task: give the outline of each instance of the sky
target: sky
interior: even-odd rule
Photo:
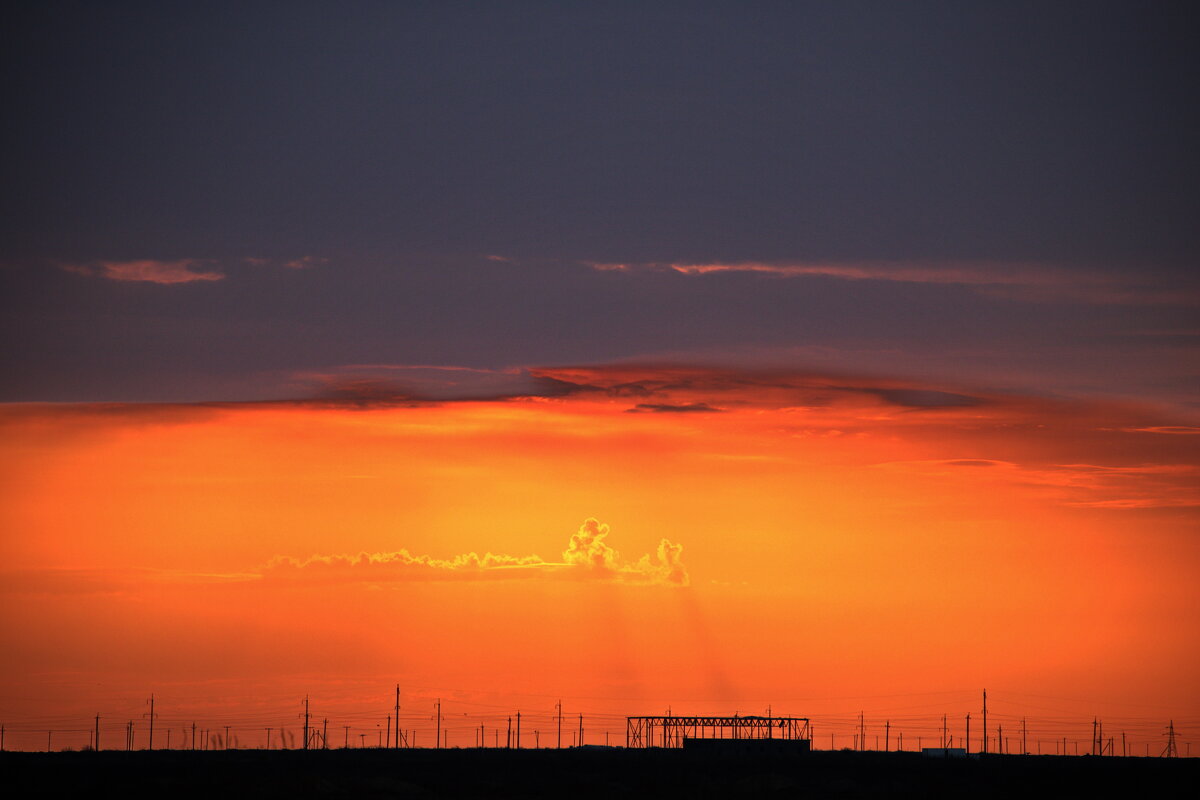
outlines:
[[[1196,26],[1184,4],[884,3],[45,3],[21,3],[5,13],[0,94],[9,117],[0,158],[0,593],[0,716],[16,747],[87,744],[88,719],[102,713],[114,743],[151,693],[175,737],[197,716],[260,747],[265,728],[295,727],[298,697],[373,737],[400,683],[406,731],[431,744],[434,702],[454,708],[451,746],[523,709],[545,731],[556,702],[622,740],[626,713],[797,713],[848,745],[859,711],[932,735],[943,714],[978,714],[984,687],[1002,724],[1036,718],[1049,743],[1105,714],[1150,747],[1172,717],[1195,739],[1200,707],[1192,673],[1200,653],[1200,308]]]

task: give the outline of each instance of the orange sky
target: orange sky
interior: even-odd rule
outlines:
[[[620,715],[663,712],[794,713],[849,735],[849,713],[918,718],[978,711],[980,689],[993,691],[993,714],[1141,720],[1149,738],[1166,719],[1200,720],[1200,694],[1193,675],[1200,651],[1198,429],[1140,407],[1009,396],[832,376],[621,367],[541,371],[537,377],[558,389],[529,397],[434,403],[385,401],[208,405],[12,405],[1,408],[3,580],[0,716],[16,732],[51,727],[85,730],[93,714],[135,719],[153,691],[167,727],[199,714],[249,730],[295,723],[296,700],[307,692],[340,735],[343,718],[369,733],[390,709],[392,685],[402,686],[406,728],[425,730],[437,696],[456,714],[455,743],[468,744],[472,725],[496,726],[512,711],[548,715],[557,699],[620,732]]]

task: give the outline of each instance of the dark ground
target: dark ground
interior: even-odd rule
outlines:
[[[354,750],[290,751],[0,753],[0,781],[6,797],[114,797],[126,800],[141,798],[420,798],[424,797],[573,798],[647,797],[664,798],[792,797],[821,798],[908,797],[935,798],[1128,797],[1146,797],[1167,792],[1193,797],[1200,777],[1200,760],[1108,757],[991,756],[980,759],[934,759],[911,753],[818,752],[793,756],[703,757],[677,750],[522,750]]]

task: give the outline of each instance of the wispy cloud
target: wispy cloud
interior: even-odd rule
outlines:
[[[104,261],[82,264],[66,264],[61,266],[64,270],[82,275],[126,282],[145,282],[166,285],[222,280],[226,275],[207,266],[211,262],[195,259],[186,259],[169,261],[163,260],[143,259],[127,261]]]
[[[311,255],[307,255],[284,262],[284,266],[293,269],[306,269],[316,267],[327,263],[328,259]]]
[[[1018,463],[989,459],[966,458],[944,460],[893,462],[876,465],[881,469],[952,478],[956,470],[970,480],[979,480],[978,468],[987,467],[985,480],[1049,490],[1060,504],[1079,508],[1112,509],[1153,509],[1190,508],[1200,506],[1200,493],[1197,489],[1200,466],[1193,464],[1099,464],[1077,463],[1055,464]]]
[[[751,405],[769,407],[794,406],[822,407],[847,402],[882,404],[904,410],[950,410],[980,406],[997,401],[991,398],[911,382],[775,370],[756,371],[687,366],[630,365],[538,368],[529,370],[531,375],[552,385],[558,394],[601,394],[615,398],[628,398],[640,401],[629,411],[640,412],[687,412],[718,411],[731,407]]]
[[[669,262],[583,262],[596,271],[629,273],[644,272],[674,273],[687,276],[703,276],[732,273],[753,273],[776,278],[829,278],[850,281],[879,281],[922,284],[957,285],[967,287],[978,293],[1029,301],[1070,301],[1099,304],[1144,304],[1189,305],[1200,303],[1200,285],[1184,289],[1132,282],[1128,276],[1045,265],[978,262],[956,263],[886,262],[767,262],[748,261],[691,263]]]
[[[405,549],[389,552],[348,555],[317,555],[304,560],[283,556],[273,559],[263,571],[264,579],[383,583],[416,580],[477,580],[529,578],[533,577],[612,581],[633,584],[687,585],[690,579],[681,559],[682,546],[663,538],[654,552],[633,561],[624,560],[607,542],[609,526],[589,517],[570,538],[560,560],[546,560],[537,555],[479,554],[473,552],[446,558],[414,554]]]

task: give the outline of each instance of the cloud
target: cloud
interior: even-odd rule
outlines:
[[[929,389],[909,388],[867,388],[845,387],[851,389],[875,394],[890,403],[911,408],[939,408],[976,406],[985,402],[982,398],[962,394]]]
[[[390,364],[352,364],[324,370],[298,372],[291,375],[291,382],[313,393],[317,400],[338,402],[355,407],[369,407],[410,404],[415,401],[484,400],[534,396],[547,396],[559,393],[549,382],[533,376],[525,369],[481,369],[461,366]]]
[[[1191,508],[1200,506],[1200,481],[1200,465],[1188,463],[1165,464],[1160,463],[1121,464],[1063,463],[1054,464],[1022,463],[985,459],[955,459],[951,460],[892,462],[876,465],[884,469],[937,476],[954,476],[946,467],[990,467],[985,473],[980,473],[980,479],[1048,490],[1057,502],[1070,507],[1101,509],[1152,509]]]
[[[484,580],[534,578],[555,578],[611,581],[630,584],[688,585],[689,577],[681,558],[682,546],[663,538],[653,555],[644,555],[635,562],[626,562],[607,542],[609,526],[589,517],[570,538],[560,561],[549,561],[536,555],[478,554],[474,552],[443,559],[413,554],[404,549],[392,552],[351,555],[319,555],[303,560],[283,556],[274,558],[262,572],[264,578],[272,580],[335,582],[388,583],[405,581]]]
[[[186,259],[171,261],[145,259],[128,261],[104,261],[86,264],[62,265],[63,270],[91,277],[99,277],[121,282],[145,282],[165,285],[224,280],[225,274],[209,269],[198,269],[208,262],[195,259]]]
[[[284,262],[284,266],[293,269],[306,269],[322,265],[328,262],[328,259],[309,255],[294,259]]]
[[[635,398],[647,401],[627,410],[633,412],[717,412],[733,407],[826,407],[842,404],[878,405],[879,401],[902,410],[943,409],[949,411],[995,403],[999,400],[906,381],[873,380],[860,382],[846,376],[767,370],[758,371],[687,366],[663,366],[631,364],[589,367],[536,368],[528,371],[533,377],[553,382],[557,395],[600,394],[614,398]]]
[[[716,408],[702,402],[696,403],[675,404],[661,403],[657,404],[649,403],[643,403],[626,410],[630,413],[674,413],[705,412],[719,412],[723,409]]]
[[[1103,305],[1110,304],[1194,305],[1200,302],[1200,285],[1183,289],[1133,282],[1128,276],[1040,264],[973,262],[932,263],[916,262],[765,262],[748,261],[691,263],[665,262],[624,263],[616,262],[582,262],[596,271],[628,273],[648,272],[673,273],[688,276],[705,276],[735,273],[749,273],[778,278],[827,278],[850,281],[878,281],[965,286],[980,294],[1033,302],[1069,301]]]

